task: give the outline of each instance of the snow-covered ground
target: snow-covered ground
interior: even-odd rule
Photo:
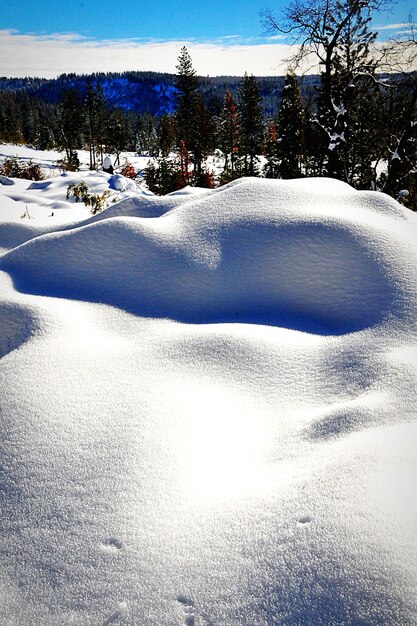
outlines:
[[[0,416],[1,512],[0,623],[9,626],[105,625],[154,626],[375,626],[417,625],[417,425],[416,420],[417,216],[383,194],[355,191],[339,181],[320,179],[285,181],[242,179],[217,190],[156,197],[136,189],[114,190],[118,183],[107,174],[84,172],[56,177],[33,187],[27,180],[0,186]],[[84,206],[66,202],[66,187],[79,176],[99,193],[109,188],[120,200],[93,217]]]
[[[62,172],[57,162],[65,157],[65,151],[59,152],[52,150],[37,150],[27,146],[10,144],[0,144],[0,163],[4,158],[13,157],[17,157],[23,162],[31,160],[36,164],[40,164],[46,175],[53,176],[59,175]],[[146,155],[139,155],[134,152],[122,152],[120,156],[120,166],[124,165],[126,161],[131,163],[139,174],[147,167],[150,157]],[[88,170],[89,162],[89,152],[84,150],[77,151],[81,169]],[[116,159],[114,155],[110,157],[114,165]]]

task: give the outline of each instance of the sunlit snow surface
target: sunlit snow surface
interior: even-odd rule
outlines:
[[[43,188],[30,191],[16,180],[24,199],[10,199],[11,186],[0,186],[0,211],[9,211],[0,228],[0,261],[1,493],[2,501],[0,624],[12,625],[247,626],[274,625],[417,625],[416,381],[417,261],[417,221],[415,215],[381,193],[357,192],[337,181],[318,179],[293,181],[241,180],[213,192],[177,194],[163,199],[127,191],[121,201],[93,218],[74,205],[74,219],[14,219],[10,212],[31,193],[35,217],[51,202],[65,202],[65,184],[58,178]],[[96,174],[96,184],[108,185],[108,175]]]

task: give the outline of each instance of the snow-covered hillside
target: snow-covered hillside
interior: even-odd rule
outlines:
[[[384,194],[355,191],[343,183],[322,178],[291,181],[242,179],[217,190],[158,198],[132,188],[116,192],[120,200],[96,216],[65,198],[66,187],[73,174],[35,184],[0,185],[0,283],[1,513],[0,623],[7,625],[252,626],[417,625],[416,381],[417,263],[417,217]],[[99,193],[115,184],[106,173],[82,173]],[[20,219],[28,204],[31,218]]]

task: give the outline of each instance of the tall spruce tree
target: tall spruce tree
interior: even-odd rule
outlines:
[[[191,57],[185,45],[181,50],[176,67],[178,73],[176,77],[175,84],[177,92],[175,117],[177,126],[177,143],[179,147],[181,141],[184,141],[188,149],[193,151],[195,147],[195,142],[197,131],[197,114],[196,112],[198,100],[198,79],[195,71],[192,65]]]
[[[90,169],[95,169],[96,165],[96,156],[100,156],[100,163],[103,164],[104,150],[104,146],[106,142],[106,134],[109,112],[108,112],[102,87],[98,81],[94,87],[90,81],[86,89],[85,106],[88,140],[89,138],[90,164]]]
[[[227,182],[235,178],[236,170],[236,159],[239,149],[240,135],[238,109],[231,93],[228,89],[225,94],[223,106],[220,116],[219,123],[218,137],[219,145],[225,156],[225,160],[224,171],[222,175],[222,182]]]
[[[195,172],[195,184],[198,186],[203,174],[203,162],[208,155],[213,145],[213,136],[214,132],[212,119],[204,103],[202,96],[198,94],[195,107],[195,134],[193,142],[193,157]]]
[[[413,72],[407,77],[401,80],[398,87],[391,95],[391,112],[393,119],[390,137],[387,137],[386,159],[388,164],[388,170],[383,183],[383,191],[395,197],[402,197],[413,210],[417,210],[417,72]]]
[[[168,114],[165,114],[160,120],[157,134],[158,136],[158,156],[167,157],[169,154],[175,143],[175,130],[173,125],[172,120]]]
[[[278,166],[278,172],[279,176],[285,179],[296,178],[302,176],[302,164],[304,152],[304,110],[299,86],[296,77],[294,73],[288,73],[285,79],[281,103],[277,118],[277,126],[278,142],[277,155],[279,163]]]
[[[120,154],[125,148],[128,143],[129,137],[129,127],[127,118],[122,111],[112,111],[108,117],[107,127],[106,131],[107,149],[116,153],[116,157],[115,166],[120,165]]]
[[[83,118],[82,111],[82,105],[77,90],[73,88],[65,90],[63,95],[63,99],[61,107],[60,126],[61,135],[60,140],[60,144],[64,147],[68,164],[72,167],[78,167],[79,163],[77,151],[81,141],[81,135]]]
[[[239,111],[240,133],[240,152],[243,158],[244,168],[244,174],[248,176],[253,176],[257,174],[257,170],[256,166],[257,156],[262,150],[264,135],[264,124],[262,104],[262,100],[256,78],[252,75],[245,74],[243,81],[239,88]]]
[[[96,169],[96,115],[95,92],[92,83],[88,82],[86,87],[85,106],[85,114],[86,126],[89,149],[89,162],[90,170]]]

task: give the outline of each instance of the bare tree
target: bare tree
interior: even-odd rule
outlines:
[[[374,11],[380,11],[389,6],[391,0],[292,0],[280,17],[276,17],[270,10],[264,10],[261,14],[266,32],[271,34],[277,32],[287,35],[297,47],[295,53],[290,62],[292,68],[297,69],[306,61],[311,58],[320,64],[321,72],[321,86],[319,104],[319,114],[315,121],[321,125],[324,139],[327,143],[327,175],[348,180],[346,150],[349,141],[350,125],[350,113],[360,84],[364,85],[364,76],[374,77],[377,65],[371,50],[378,33],[371,30],[371,18]]]

